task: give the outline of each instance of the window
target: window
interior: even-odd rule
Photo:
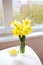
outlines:
[[[18,19],[19,20],[23,19],[28,18],[32,19],[32,24],[34,25],[39,24],[43,24],[43,1],[41,0],[12,0],[13,10],[13,15],[14,19]]]
[[[32,23],[34,31],[36,31],[43,30],[43,0],[0,0],[0,34],[11,33],[10,21],[13,19],[20,20],[20,22],[22,18],[23,19],[27,18],[32,20]],[[4,27],[3,28],[3,26],[4,26]],[[2,28],[1,29],[1,27],[2,27]]]
[[[13,13],[13,18],[17,20],[25,19],[26,18],[30,18],[30,0],[12,0]]]
[[[32,12],[31,19],[32,17],[32,22],[34,25],[37,24],[43,24],[43,0],[38,0],[40,1],[36,0],[32,0],[31,2],[32,6]]]
[[[31,24],[33,25],[33,29],[34,31],[38,31],[43,30],[42,27],[43,29],[43,0],[12,0],[13,13],[13,18],[17,20],[19,20],[27,18],[32,20],[32,23]]]

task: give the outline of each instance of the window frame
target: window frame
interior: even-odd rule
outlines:
[[[2,0],[3,6],[3,11],[4,15],[3,13],[4,18],[3,16],[4,19],[3,19],[5,23],[4,27],[0,27],[0,34],[5,34],[12,33],[12,28],[10,26],[10,22],[13,17],[12,14],[12,0]],[[43,24],[41,25],[39,25],[33,26],[33,32],[42,31],[43,31]],[[31,3],[30,2],[30,4],[31,4]],[[6,6],[5,7],[5,5],[6,5]],[[7,9],[6,10],[6,8],[7,8]]]
[[[4,34],[11,33],[10,22],[12,18],[12,0],[2,0],[3,8],[3,16],[4,26],[0,27],[0,34]]]

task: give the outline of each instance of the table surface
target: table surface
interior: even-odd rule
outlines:
[[[9,53],[9,50],[13,49],[17,49],[15,50],[19,51],[19,46],[15,46],[15,47],[8,48],[0,51],[0,65],[42,65],[42,64],[38,56],[37,55],[33,50],[33,49],[28,46],[25,47],[25,54],[23,55],[19,54],[15,56],[11,56]]]

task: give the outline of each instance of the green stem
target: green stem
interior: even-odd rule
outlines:
[[[22,53],[22,55],[25,51],[25,36],[21,36],[23,37],[19,36],[20,42],[20,53]]]

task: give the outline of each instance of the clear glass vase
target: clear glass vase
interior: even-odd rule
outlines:
[[[24,54],[25,52],[25,36],[21,36],[23,37],[19,36],[20,42],[20,54]]]

